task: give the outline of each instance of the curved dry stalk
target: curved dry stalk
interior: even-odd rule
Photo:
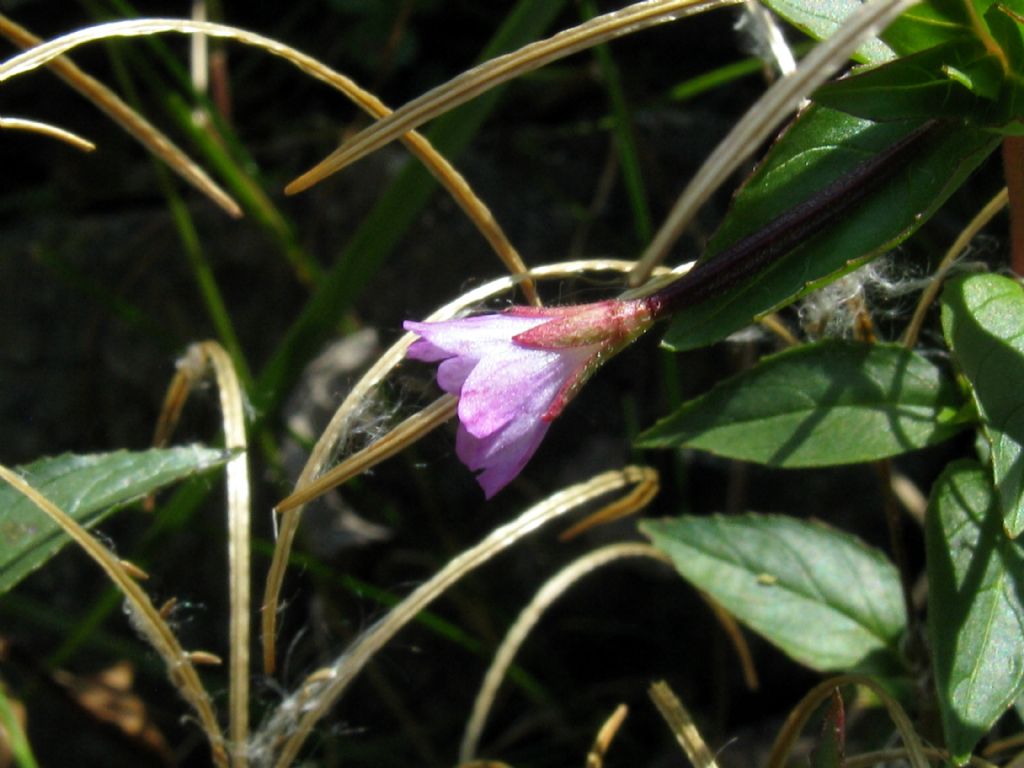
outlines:
[[[459,761],[463,763],[474,759],[489,714],[500,686],[514,658],[530,633],[550,606],[579,580],[608,564],[625,558],[646,557],[671,565],[671,560],[659,550],[648,544],[630,542],[608,545],[578,558],[546,581],[519,615],[504,637],[492,660],[477,694],[460,746]]]
[[[360,635],[330,667],[314,673],[295,692],[282,702],[266,727],[261,730],[251,751],[254,761],[271,762],[278,768],[286,768],[293,763],[314,726],[334,705],[357,675],[380,649],[401,629],[456,582],[538,528],[586,504],[629,485],[657,483],[657,474],[651,468],[631,467],[603,473],[587,481],[562,490],[529,509],[513,521],[497,528],[475,546],[459,555],[391,610],[383,620]],[[283,742],[280,751],[275,758],[271,751]]]
[[[242,211],[233,198],[211,179],[201,167],[193,161],[166,136],[107,87],[58,53],[45,63],[64,81],[94,104],[151,152],[162,159],[179,175],[233,217],[242,217]],[[21,47],[28,48],[40,45],[43,40],[0,13],[0,34]]]
[[[302,191],[431,119],[460,105],[480,94],[501,84],[554,61],[621,36],[653,26],[723,6],[737,4],[744,0],[646,0],[600,16],[472,68],[404,105],[390,115],[355,135],[313,168],[290,183],[285,192],[292,193]]]
[[[275,512],[282,513],[306,504],[341,484],[371,468],[382,461],[395,455],[456,415],[458,396],[446,394],[389,431],[386,435],[348,458],[304,487],[288,496],[275,506]]]
[[[246,751],[249,734],[249,681],[251,628],[251,507],[244,406],[241,386],[230,357],[221,345],[213,340],[197,345],[213,369],[218,385],[226,448],[237,453],[226,465],[229,580],[230,604],[229,645],[229,737],[233,768],[243,768],[247,763]]]
[[[251,510],[244,403],[242,389],[229,355],[217,341],[206,341],[191,345],[177,362],[177,370],[168,388],[154,438],[154,446],[167,444],[192,388],[206,376],[208,368],[212,368],[218,385],[226,448],[236,454],[226,465],[228,550],[230,610],[229,631],[229,746],[233,766],[244,768],[247,762],[246,750],[249,733],[249,676],[251,633]]]
[[[930,768],[921,741],[904,709],[883,687],[867,676],[858,674],[846,674],[827,679],[810,690],[791,712],[777,736],[767,763],[768,768],[782,768],[786,763],[789,753],[807,722],[817,707],[829,697],[834,689],[846,685],[860,685],[869,688],[882,701],[901,736],[906,752],[906,757],[912,768]]]
[[[200,725],[209,742],[214,762],[218,766],[227,767],[229,763],[224,747],[224,739],[208,694],[204,688],[188,652],[183,650],[178,640],[149,598],[118,559],[93,535],[14,472],[0,464],[0,477],[28,499],[50,518],[99,565],[125,597],[131,623],[148,641],[163,659],[167,667],[169,679],[195,711]]]
[[[654,266],[662,262],[670,249],[699,208],[710,196],[761,144],[800,103],[805,98],[844,64],[859,45],[885,27],[916,0],[870,0],[849,15],[833,36],[817,45],[791,75],[782,78],[769,88],[735,125],[709,156],[684,190],[640,259],[631,277],[631,283],[635,285],[646,281]]]
[[[625,703],[620,703],[598,731],[586,760],[586,768],[603,768],[605,755],[610,747],[612,741],[624,722],[629,710]]]
[[[601,509],[568,528],[559,535],[559,540],[563,542],[569,541],[585,531],[597,526],[607,524],[633,514],[642,509],[655,497],[660,489],[656,483],[652,486],[639,486],[631,493],[616,502],[607,505]]]
[[[127,119],[142,120],[111,92],[72,65],[57,58],[71,49],[89,42],[115,37],[132,37],[168,33],[176,33],[224,38],[255,47],[289,62],[304,73],[340,91],[358,107],[373,117],[382,118],[392,113],[381,101],[350,79],[314,58],[278,41],[228,25],[179,19],[141,19],[100,24],[53,39],[0,64],[0,83],[48,63],[60,72],[75,70],[78,75],[70,83],[80,91],[89,80],[91,90],[86,94],[110,114],[115,100],[123,109],[117,122],[142,140],[129,126]],[[514,274],[524,275],[527,271],[521,256],[511,243],[485,203],[477,196],[463,176],[420,133],[408,132],[401,140],[449,193],[495,251],[508,270]],[[531,303],[539,304],[539,299],[529,278],[521,281],[524,294]],[[159,136],[165,145],[170,143],[144,120],[151,140]],[[5,32],[6,26],[0,26],[0,32]]]
[[[742,674],[748,690],[754,691],[759,688],[759,679],[753,657],[739,623],[734,616],[730,613],[708,594],[703,592],[698,592],[699,595],[709,607],[731,643],[740,662]]]
[[[84,152],[93,152],[96,148],[96,144],[66,129],[44,122],[22,118],[0,117],[0,130],[19,130],[33,133],[56,139]]]
[[[667,683],[662,680],[651,685],[649,695],[670,728],[692,764],[696,768],[718,768],[713,755],[700,735],[691,715]]]
[[[407,349],[417,337],[412,333],[406,333],[385,352],[352,388],[317,441],[296,483],[296,494],[316,480],[332,457],[348,438],[357,420],[360,407],[396,365],[403,361]],[[261,611],[264,673],[272,674],[276,665],[276,625],[280,594],[302,508],[298,506],[281,513],[274,552],[266,583]],[[530,279],[560,279],[588,272],[609,271],[628,272],[634,262],[614,259],[595,259],[559,263],[533,269],[528,274]],[[514,287],[522,278],[517,275],[493,280],[462,296],[427,317],[428,322],[450,319],[470,306],[489,300]]]
[[[1009,199],[1008,188],[1004,187],[971,220],[944,255],[929,284],[920,297],[914,313],[900,341],[907,349],[912,349],[916,344],[928,310],[935,300],[945,280],[956,261],[975,237],[997,213],[1007,206]]]

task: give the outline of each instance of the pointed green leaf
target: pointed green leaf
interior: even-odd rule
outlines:
[[[1020,388],[1024,377],[1024,289],[1016,281],[996,275],[986,274],[959,278],[948,282],[942,296],[942,323],[946,339],[969,384],[991,448],[991,461],[1006,530],[1011,537],[1016,537],[1024,528],[1024,391]]]
[[[81,524],[88,527],[95,525],[117,508],[151,493],[171,483],[224,464],[231,455],[225,451],[198,446],[187,446],[168,449],[156,449],[138,452],[120,451],[106,454],[78,455],[69,454],[40,460],[15,469],[28,483]],[[0,594],[8,590],[54,555],[69,539],[50,518],[19,492],[5,483],[0,482]]]
[[[906,622],[898,573],[885,556],[852,536],[821,524],[786,517],[747,514],[742,516],[683,517],[641,522],[640,529],[670,558],[681,575],[700,590],[710,595],[730,613],[801,663],[817,670],[843,670],[897,658],[896,646]]]
[[[765,358],[752,368],[715,386],[709,393],[692,400],[639,436],[637,443],[643,447],[691,447],[732,458],[781,467],[823,466],[873,461],[943,441],[963,427],[954,419],[963,402],[953,381],[934,363],[897,345],[874,345],[835,341],[802,346]]]
[[[935,0],[931,2],[921,3],[909,9],[884,31],[882,38],[898,55],[905,56],[948,42],[965,39],[974,35],[971,21],[962,0]]]
[[[941,117],[971,120],[976,123],[1002,122],[995,100],[999,95],[1003,81],[1000,62],[975,40],[969,39],[943,45],[852,75],[819,88],[812,96],[816,103],[866,119],[878,121],[937,118]]]
[[[927,517],[926,538],[929,592],[928,629],[933,653],[936,685],[947,744],[958,765],[963,763],[979,740],[1024,691],[1024,553],[1003,534],[997,500],[987,472],[974,461],[961,461],[951,464],[935,484]]]
[[[955,191],[971,171],[998,146],[999,137],[965,125],[944,123],[923,139],[898,162],[890,164],[885,176],[861,201],[807,241],[752,278],[722,296],[678,310],[663,342],[678,351],[714,343],[750,323],[753,319],[786,304],[892,248],[915,231]],[[724,223],[709,246],[706,258],[712,260],[722,249],[758,229],[852,171],[867,158],[885,150],[918,126],[901,123],[875,123],[817,106],[804,112],[775,146],[739,194]]]

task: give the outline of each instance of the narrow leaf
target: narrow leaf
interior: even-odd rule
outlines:
[[[670,557],[681,576],[797,661],[817,670],[844,670],[875,663],[896,661],[896,646],[906,622],[898,573],[883,555],[852,536],[820,524],[785,517],[747,514],[742,516],[683,517],[641,522],[641,530]]]
[[[933,652],[936,684],[947,744],[958,765],[966,761],[977,742],[1024,691],[1024,600],[1021,591],[1024,578],[1024,556],[1016,545],[1003,534],[996,495],[984,467],[972,461],[958,461],[949,466],[934,486],[927,518],[926,537],[929,591],[928,628]]]
[[[224,464],[230,456],[226,451],[198,446],[187,446],[138,452],[119,451],[107,454],[67,455],[42,459],[16,469],[26,481],[59,507],[87,527],[95,525],[117,508],[151,493],[171,483]],[[66,535],[30,501],[6,484],[0,484],[0,594],[7,591],[32,571],[41,566],[69,541]]]
[[[942,323],[946,339],[969,384],[991,448],[991,461],[1005,528],[1010,537],[1016,537],[1024,528],[1024,399],[1020,385],[1024,378],[1024,289],[1014,280],[996,275],[986,274],[958,278],[949,282],[942,295]]]
[[[943,441],[963,427],[954,419],[963,402],[951,378],[930,360],[896,345],[874,345],[831,341],[806,345],[762,359],[756,366],[715,386],[709,393],[690,401],[637,438],[642,447],[691,447],[728,457],[779,467],[823,466],[873,461]]]
[[[999,137],[965,125],[944,124],[931,131],[903,161],[882,171],[885,177],[853,208],[825,226],[822,231],[726,295],[678,310],[663,341],[678,351],[710,344],[749,324],[755,318],[788,303],[890,249],[913,233],[959,186],[968,175],[998,146]],[[741,191],[725,221],[708,248],[708,260],[725,247],[769,223],[794,206],[809,199],[874,155],[879,153],[918,127],[914,124],[872,122],[824,108],[810,108],[790,127]]]

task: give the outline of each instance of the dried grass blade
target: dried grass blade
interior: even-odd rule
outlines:
[[[660,681],[651,685],[648,693],[695,768],[717,768],[717,763],[698,731],[692,717],[666,682]]]
[[[316,723],[331,709],[357,675],[373,657],[399,630],[460,579],[541,526],[585,504],[629,485],[649,482],[653,470],[637,467],[628,467],[620,471],[607,472],[556,493],[528,510],[513,521],[496,529],[475,546],[459,555],[390,611],[383,620],[360,635],[330,667],[315,674],[315,680],[307,680],[298,691],[285,699],[257,738],[255,753],[269,755],[276,745],[284,742],[273,764],[280,768],[286,768],[294,762]]]
[[[943,283],[956,261],[971,243],[974,238],[991,220],[1000,211],[1008,205],[1009,199],[1008,187],[1003,187],[971,220],[944,255],[929,284],[920,297],[914,313],[903,335],[901,343],[910,350],[915,346],[927,312],[936,299]]]
[[[34,133],[56,139],[84,152],[93,152],[96,148],[96,144],[70,131],[48,123],[22,118],[0,117],[0,129],[13,130],[19,130]]]
[[[246,749],[249,732],[249,692],[251,629],[251,506],[243,391],[230,356],[217,341],[205,341],[190,346],[177,362],[177,370],[168,388],[155,432],[154,445],[166,445],[183,409],[191,389],[206,376],[208,368],[212,368],[217,381],[226,448],[237,454],[226,465],[229,586],[229,744],[234,768],[243,768],[247,763]]]
[[[628,708],[625,703],[620,703],[599,730],[585,763],[586,768],[604,768],[604,757],[607,753],[612,741],[624,722],[628,714]]]
[[[215,764],[225,768],[229,765],[224,742],[209,695],[203,686],[188,653],[184,651],[168,625],[146,594],[111,552],[77,522],[7,467],[0,465],[0,477],[28,499],[47,515],[100,566],[125,597],[133,622],[163,659],[168,669],[169,678],[185,699],[195,710],[199,723],[209,742]]]
[[[177,33],[225,38],[261,49],[292,64],[304,73],[338,90],[369,115],[380,118],[391,114],[390,109],[372,94],[358,86],[355,82],[316,59],[278,41],[228,25],[179,19],[141,19],[106,23],[87,28],[38,45],[33,49],[0,64],[0,82],[48,63],[60,72],[71,67],[78,73],[78,79],[87,78],[110,97],[120,103],[117,97],[69,63],[64,63],[57,57],[82,44],[112,37],[129,37],[168,33]],[[511,273],[525,276],[527,271],[521,256],[511,243],[487,206],[472,189],[465,179],[422,135],[412,132],[401,139],[410,150],[449,193],[493,249]],[[527,276],[521,283],[524,294],[531,303],[539,304],[539,298]],[[4,18],[0,15],[0,34],[5,32]],[[122,107],[139,120],[137,114],[121,103]],[[32,41],[39,39],[22,30]],[[7,21],[16,31],[21,29]],[[152,132],[157,130],[146,124]]]
[[[350,164],[430,120],[509,80],[582,50],[652,26],[726,5],[736,4],[744,0],[647,0],[595,18],[557,34],[481,64],[420,96],[350,139],[317,165],[290,183],[285,190],[291,193],[306,189]]]
[[[230,610],[229,631],[229,740],[233,768],[243,768],[247,763],[246,751],[249,734],[249,693],[251,622],[251,507],[244,405],[241,385],[230,357],[221,345],[214,341],[207,341],[197,345],[212,366],[218,385],[226,448],[237,453],[226,465],[228,550]]]
[[[455,395],[444,395],[391,430],[385,436],[353,455],[300,490],[290,495],[276,505],[276,512],[284,512],[306,504],[330,490],[396,454],[451,418],[456,415],[458,399]]]
[[[211,179],[202,168],[195,163],[166,136],[106,86],[57,53],[48,60],[35,65],[47,64],[59,77],[92,102],[151,152],[159,157],[184,179],[195,187],[233,217],[242,217],[242,211],[233,198]],[[0,13],[0,34],[19,46],[27,48],[41,45],[42,40]],[[18,58],[14,56],[1,69]],[[13,75],[0,76],[1,80]]]
[[[744,115],[713,151],[679,197],[665,221],[645,251],[631,277],[631,285],[638,285],[646,280],[654,266],[662,262],[670,249],[699,208],[709,197],[761,144],[804,99],[844,64],[859,45],[885,27],[916,0],[868,0],[848,17],[833,36],[817,45],[792,74],[777,81]]]
[[[465,728],[459,752],[459,762],[468,762],[474,758],[488,717],[501,683],[523,643],[551,605],[579,580],[608,564],[625,558],[636,557],[650,558],[671,565],[670,559],[651,545],[639,543],[619,543],[597,549],[575,560],[546,581],[519,615],[506,633],[491,662],[482,682]],[[657,486],[657,477],[652,473],[651,481],[640,486]]]

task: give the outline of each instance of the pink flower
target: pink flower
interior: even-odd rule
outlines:
[[[405,322],[403,327],[421,336],[408,350],[408,358],[429,362],[440,362],[436,378],[441,389],[459,396],[456,451],[461,461],[474,471],[482,470],[477,478],[488,499],[516,477],[536,451],[552,422],[598,366],[645,331],[653,320],[646,302],[605,301],[594,304],[555,308],[512,307],[505,312],[432,323]]]

